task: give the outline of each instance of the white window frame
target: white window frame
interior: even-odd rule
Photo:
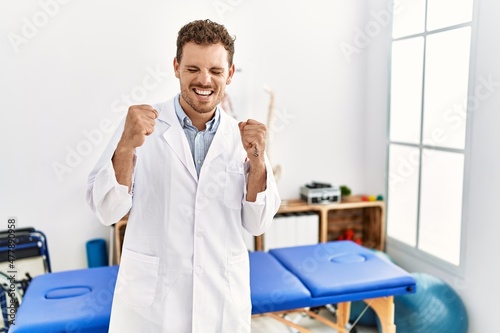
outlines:
[[[390,53],[391,55],[393,42],[421,36],[424,37],[422,85],[420,134],[420,142],[416,144],[396,141],[392,141],[390,137],[391,105],[391,90],[392,58],[389,62],[388,109],[386,140],[386,204],[390,206],[389,185],[390,179],[389,175],[390,149],[391,145],[395,144],[419,149],[420,155],[420,163],[418,179],[417,220],[416,245],[412,246],[387,235],[386,240],[386,246],[403,254],[461,277],[465,276],[465,263],[468,220],[468,207],[470,184],[470,154],[472,123],[474,110],[470,108],[469,98],[474,95],[476,78],[475,73],[477,34],[478,0],[474,0],[472,17],[471,21],[434,30],[427,31],[427,0],[426,1],[424,32],[396,38],[391,36]],[[471,32],[467,102],[466,133],[464,149],[457,149],[432,146],[423,144],[424,109],[425,89],[425,77],[426,55],[427,36],[438,33],[456,29],[470,26]],[[419,249],[420,205],[421,186],[422,154],[423,149],[461,153],[464,157],[464,166],[461,223],[460,248],[460,262],[458,266]],[[388,221],[388,214],[386,214],[386,225]]]

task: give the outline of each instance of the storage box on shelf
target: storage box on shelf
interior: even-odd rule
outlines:
[[[384,250],[385,244],[385,205],[383,201],[357,201],[326,204],[309,204],[302,200],[283,200],[279,209],[278,214],[298,212],[316,212],[319,217],[319,229],[318,242],[324,242],[341,239],[351,239],[358,242],[363,246],[379,250]],[[261,252],[264,248],[265,234],[255,238],[255,250]]]

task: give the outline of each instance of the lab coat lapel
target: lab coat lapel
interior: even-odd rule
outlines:
[[[230,148],[229,144],[233,141],[229,139],[231,135],[230,123],[226,117],[229,117],[224,111],[220,110],[220,122],[219,127],[216,133],[205,158],[204,164],[208,163],[221,154]]]
[[[185,134],[176,115],[174,105],[174,101],[173,98],[159,114],[158,120],[165,122],[169,125],[167,129],[163,134],[163,137],[174,152],[184,165],[194,179],[198,181],[197,173],[194,164],[190,148]]]

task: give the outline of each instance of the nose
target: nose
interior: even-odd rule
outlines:
[[[211,76],[209,72],[207,71],[200,71],[198,77],[198,79],[201,85],[206,86],[210,85],[211,83]]]

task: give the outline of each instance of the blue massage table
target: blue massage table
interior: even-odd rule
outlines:
[[[362,300],[376,312],[383,333],[395,333],[394,316],[394,296],[416,292],[416,282],[410,274],[373,251],[350,241],[337,241],[313,245],[273,249],[268,252],[252,252],[250,262],[252,309],[253,314],[269,316],[304,333],[311,333],[306,329],[285,319],[285,314],[295,311],[304,313],[341,332],[348,332],[351,301]],[[337,304],[336,323],[329,320],[308,309],[329,304]]]
[[[310,333],[310,331],[286,319],[286,313],[300,311],[342,332],[348,332],[347,328],[351,301],[364,300],[378,315],[383,333],[395,333],[393,296],[415,292],[416,283],[410,274],[368,249],[349,241],[338,241],[305,246],[274,249],[267,252],[250,252],[250,271],[252,306],[253,316],[269,316],[297,329],[301,332]],[[112,266],[46,274],[34,278],[27,291],[17,314],[15,324],[10,327],[9,333],[44,332],[107,332],[113,293],[118,267]],[[329,304],[337,304],[336,322],[332,322],[310,310],[311,307],[323,306]]]
[[[31,281],[16,315],[14,325],[10,325],[8,333],[49,333],[78,332],[107,333],[108,329],[113,295],[118,270],[118,266],[106,266],[102,267],[53,273],[37,276]]]

